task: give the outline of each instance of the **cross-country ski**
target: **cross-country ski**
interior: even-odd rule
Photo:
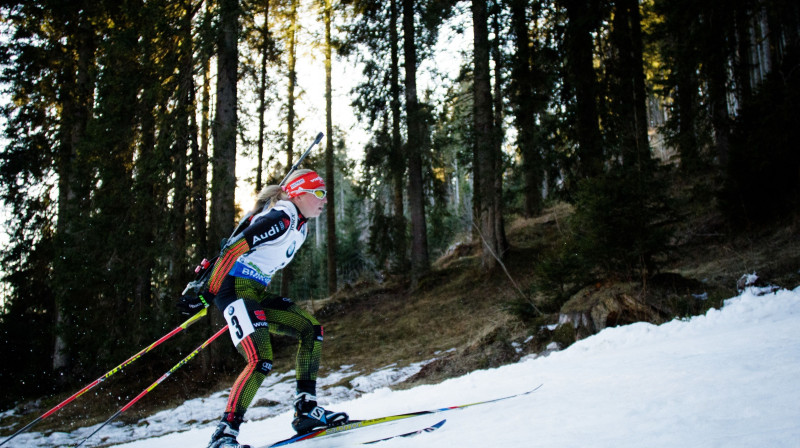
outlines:
[[[272,448],[290,445],[306,448],[326,446],[326,447],[374,444],[396,438],[407,438],[427,432],[431,432],[442,427],[447,419],[421,427],[421,423],[417,420],[397,420],[375,419],[371,421],[356,421],[341,426],[319,431],[302,436],[293,437],[285,440],[261,447],[259,448]]]
[[[528,395],[538,390],[542,386],[540,385],[532,389],[516,394],[465,404],[454,405],[435,409],[411,412],[383,417],[374,418],[365,420],[353,420],[341,425],[334,426],[305,434],[300,434],[287,439],[261,448],[266,448],[283,446],[303,441],[336,435],[378,425],[385,425],[391,423],[422,416],[467,408],[475,406],[498,402]]]
[[[435,431],[443,426],[446,420],[442,420],[432,425],[422,429],[414,431],[396,435],[387,437],[381,439],[365,442],[363,442],[364,445],[378,443],[397,438],[406,438],[415,436],[421,434]]]

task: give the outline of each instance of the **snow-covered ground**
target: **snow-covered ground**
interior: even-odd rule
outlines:
[[[387,387],[413,374],[420,366],[398,369],[390,366],[369,376],[362,376],[347,366],[321,382],[331,385],[350,377],[355,391],[342,387],[328,388],[321,394],[320,403],[362,419],[475,402],[524,392],[542,384],[537,392],[516,398],[408,420],[406,426],[415,430],[445,418],[448,422],[437,431],[406,439],[395,439],[377,444],[384,447],[615,447],[800,447],[800,288],[769,293],[752,288],[726,302],[725,307],[691,319],[672,321],[659,326],[642,323],[608,329],[546,357],[529,357],[516,364],[476,372],[435,385],[394,392]],[[174,410],[153,415],[134,427],[113,424],[104,428],[83,446],[110,445],[120,448],[148,448],[205,447],[216,423],[189,423],[213,419],[223,410],[226,391],[191,401]],[[249,411],[238,440],[258,447],[291,436],[289,403],[293,385],[290,376],[275,376],[266,381],[255,401],[266,399],[285,403],[277,407],[257,406]],[[12,446],[39,447],[75,444],[97,427],[69,433],[21,434]],[[299,446],[352,446],[384,435],[375,427],[370,435],[362,429],[324,443],[304,442]],[[400,429],[384,428],[385,435]]]

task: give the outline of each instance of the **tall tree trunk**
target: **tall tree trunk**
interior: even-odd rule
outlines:
[[[698,80],[695,71],[690,69],[689,64],[683,64],[675,69],[676,79],[675,103],[677,108],[678,132],[677,150],[680,157],[680,164],[681,170],[687,173],[693,173],[699,169],[701,159],[698,144],[698,137],[696,128],[698,95]]]
[[[725,37],[727,24],[727,5],[713,3],[706,5],[704,13],[708,31],[709,42],[705,43],[704,48],[703,65],[708,86],[708,99],[718,162],[723,169],[727,166],[730,144],[731,125],[728,110],[727,96],[728,92],[727,87],[728,78],[727,73],[727,63],[730,52]]]
[[[160,91],[151,57],[154,53],[153,36],[156,32],[140,34],[136,29],[137,14],[144,6],[141,2],[134,1],[110,12],[109,19],[115,24],[104,41],[108,46],[99,54],[101,71],[99,76],[96,133],[103,141],[103,145],[92,145],[93,154],[102,160],[97,161],[97,188],[92,192],[93,220],[92,225],[128,243],[149,235],[154,225],[150,219],[153,208],[139,200],[142,190],[153,178],[147,176],[155,165],[149,146],[138,145],[137,131],[149,132],[153,125],[146,120],[154,120],[152,113],[144,116],[145,111],[150,112],[156,108]],[[97,251],[90,255],[94,261],[105,269],[104,276],[114,280],[105,284],[99,283],[94,290],[98,298],[133,289],[133,282],[138,280],[142,286],[145,280],[141,278],[135,280],[129,268],[132,263],[138,263],[144,251],[142,245],[137,244],[126,250]],[[108,301],[97,306],[109,316],[96,322],[105,327],[106,336],[124,341],[130,336],[118,325],[119,317],[131,312],[130,304],[120,301]],[[143,172],[134,174],[135,155],[142,152]],[[132,194],[135,198],[130,201],[119,201],[120,196]],[[132,51],[130,42],[140,37],[140,44]],[[133,315],[139,315],[140,300],[134,304]],[[148,200],[151,205],[158,202],[151,195]],[[130,217],[130,222],[119,220],[119,216]],[[134,234],[121,237],[130,229],[134,229]],[[139,334],[134,326],[132,334]],[[142,17],[153,17],[144,13]],[[147,30],[154,31],[152,26]]]
[[[269,20],[269,0],[263,0],[264,23],[260,31],[261,37],[261,44],[259,49],[260,55],[260,67],[258,93],[258,129],[257,154],[256,191],[260,192],[263,186],[264,154],[265,132],[266,91],[267,85],[267,64],[270,40],[268,24]]]
[[[492,100],[489,63],[488,16],[486,0],[472,0],[474,59],[474,81],[473,94],[474,104],[475,164],[474,168],[477,181],[476,189],[479,201],[477,205],[479,222],[478,227],[482,243],[482,265],[489,269],[496,267],[504,249],[500,244],[496,223],[496,203],[497,197],[495,185],[496,179],[497,159],[493,126]]]
[[[504,119],[503,71],[504,67],[501,49],[502,44],[501,39],[503,32],[500,26],[499,19],[501,11],[498,2],[494,0],[492,4],[491,12],[493,40],[490,44],[492,57],[494,64],[494,83],[493,87],[494,113],[494,127],[493,131],[494,141],[494,150],[496,162],[494,192],[495,190],[494,213],[497,241],[500,253],[505,253],[509,246],[506,234],[503,213],[503,154],[502,147],[504,139],[503,123]]]
[[[287,169],[293,165],[293,154],[295,123],[295,107],[296,67],[296,39],[298,23],[297,16],[297,0],[291,0],[290,17],[289,16],[290,24],[287,53],[288,53],[288,72],[287,115],[287,144],[286,148],[287,156]],[[286,298],[289,294],[289,287],[293,276],[291,264],[282,269],[280,293]]]
[[[147,5],[139,3],[132,9],[140,10],[146,24],[141,33],[140,46],[142,53],[138,67],[134,72],[138,74],[136,90],[141,92],[135,108],[141,134],[138,143],[134,137],[130,142],[137,147],[136,168],[132,181],[134,198],[131,205],[132,215],[137,222],[133,225],[134,245],[138,254],[134,283],[134,315],[143,315],[143,311],[153,306],[152,280],[157,256],[161,255],[173,266],[180,267],[185,239],[185,167],[188,135],[188,93],[186,83],[192,84],[191,6],[182,0],[179,5],[183,13],[178,26],[177,35],[179,42],[167,51],[176,53],[175,66],[179,74],[170,81],[169,89],[176,91],[176,106],[170,114],[166,105],[172,92],[166,93],[158,61],[164,49],[157,41],[158,30],[152,18],[161,16],[162,11],[154,2]],[[167,223],[171,231],[171,237],[163,252],[155,254],[157,230],[162,222]],[[182,269],[173,269],[167,276],[167,288],[173,291],[181,287],[179,282],[185,275]],[[163,171],[175,174],[172,190],[172,210],[167,211],[167,194],[169,181],[161,181]],[[130,325],[133,330],[141,323],[137,320]],[[172,138],[162,138],[170,133]]]
[[[672,68],[672,82],[674,86],[672,116],[677,133],[675,145],[680,159],[680,169],[684,174],[692,175],[702,169],[697,127],[699,103],[699,79],[697,73],[698,61],[697,8],[692,8],[693,2],[689,0],[681,0],[669,14],[664,14],[666,35],[664,42],[668,63]]]
[[[295,124],[295,104],[296,100],[295,93],[297,77],[296,68],[296,52],[297,40],[296,42],[298,24],[297,15],[297,0],[291,0],[290,17],[290,26],[288,38],[287,49],[288,88],[287,95],[287,142],[286,146],[287,164],[287,168],[292,166],[293,162],[293,155]]]
[[[235,171],[238,116],[237,112],[238,50],[239,21],[240,7],[238,0],[219,0],[219,12],[220,16],[217,34],[217,71],[216,104],[214,118],[212,122],[212,139],[213,143],[210,218],[208,236],[208,244],[212,253],[220,251],[220,242],[229,237],[235,223],[235,194],[236,182]],[[218,313],[212,313],[208,323],[215,328],[222,324],[222,316]],[[218,359],[223,346],[211,346],[208,355],[210,360]]]
[[[79,176],[77,164],[78,148],[84,138],[93,107],[92,69],[95,50],[94,37],[87,19],[81,15],[73,38],[67,44],[74,49],[77,56],[74,71],[64,71],[63,76],[61,100],[62,107],[60,136],[60,149],[58,153],[57,169],[59,181],[58,186],[58,216],[56,231],[59,236],[58,240],[66,246],[74,243],[74,220],[78,217],[80,210],[75,191]],[[68,344],[63,336],[63,329],[69,324],[68,315],[64,308],[70,300],[69,294],[79,293],[68,288],[66,293],[56,294],[54,315],[55,335],[52,360],[53,371],[58,372],[69,368],[70,364]],[[63,262],[54,263],[56,277],[69,276],[70,258],[59,257]]]
[[[394,249],[394,268],[399,272],[408,272],[406,225],[406,221],[404,213],[405,169],[406,165],[403,159],[403,154],[401,134],[401,106],[399,76],[400,69],[399,60],[399,43],[398,28],[399,8],[397,0],[390,0],[389,42],[391,57],[390,91],[391,127],[391,177],[393,196],[392,200],[395,244]]]
[[[593,39],[592,34],[596,17],[596,7],[592,4],[592,0],[561,0],[567,11],[567,23],[565,33],[567,60],[567,77],[574,91],[576,99],[576,130],[579,149],[580,173],[581,177],[592,177],[602,173],[604,161],[601,136],[599,128],[596,92],[596,76],[593,64]]]
[[[207,213],[207,197],[208,152],[210,132],[210,75],[210,55],[201,52],[201,61],[202,83],[200,97],[200,113],[201,119],[199,135],[195,135],[195,139],[192,146],[191,175],[192,180],[191,195],[191,209],[192,223],[194,230],[194,240],[198,250],[196,256],[198,258],[206,257],[210,259],[214,256],[213,249],[208,242],[208,229],[206,225]],[[199,355],[199,362],[203,374],[207,374],[211,371],[213,363],[221,349],[219,345],[202,351]],[[218,327],[222,319],[219,313],[212,313],[205,325],[208,331]],[[206,14],[210,14],[210,3],[206,2]],[[208,34],[208,28],[204,28],[200,31]]]
[[[735,37],[737,49],[734,65],[734,74],[736,81],[738,100],[739,104],[746,102],[751,97],[752,91],[752,84],[751,73],[752,65],[751,61],[752,57],[750,36],[751,28],[750,22],[752,17],[749,2],[737,2],[734,13],[735,17]]]
[[[627,167],[635,167],[640,170],[649,165],[651,160],[647,133],[648,127],[646,112],[646,96],[643,67],[641,24],[638,0],[617,0],[613,23],[613,37],[618,53],[616,64],[617,80],[620,84],[617,94],[618,114],[620,118],[623,162]]]
[[[758,51],[758,74],[757,78],[759,83],[764,81],[769,73],[771,73],[774,65],[773,54],[771,50],[772,46],[770,40],[775,34],[771,29],[772,23],[770,11],[765,2],[759,2],[758,9],[759,10],[757,22],[758,23],[756,35],[754,37]]]
[[[191,163],[192,169],[192,218],[195,231],[194,239],[198,249],[198,256],[212,256],[213,248],[209,245],[207,219],[207,202],[206,198],[208,189],[207,178],[209,158],[208,154],[211,122],[210,111],[210,59],[206,57],[202,62],[202,86],[200,103],[201,113],[201,120],[199,132],[199,145],[193,145],[193,155]]]
[[[217,98],[215,118],[213,125],[213,138],[214,146],[212,174],[211,216],[209,233],[212,244],[216,244],[228,237],[235,222],[235,210],[234,206],[236,182],[235,170],[236,162],[237,108],[238,32],[239,0],[219,0],[220,18],[218,36],[218,47]]]
[[[788,74],[796,70],[796,58],[787,60],[788,56],[800,46],[800,6],[794,0],[766,1],[761,2],[764,8],[766,17],[766,34],[768,38],[770,70],[785,70]]]
[[[541,156],[536,145],[533,88],[533,82],[531,46],[528,26],[533,22],[528,17],[528,0],[511,0],[512,33],[515,44],[515,51],[513,58],[512,74],[513,78],[512,84],[517,87],[513,95],[515,120],[518,133],[518,144],[522,159],[522,165],[525,188],[524,215],[531,218],[541,208],[542,166]]]
[[[414,19],[415,15],[413,0],[403,0],[403,24],[405,68],[405,88],[407,123],[407,136],[408,174],[409,178],[408,197],[411,220],[412,243],[411,248],[411,271],[413,285],[423,275],[428,272],[430,267],[427,243],[425,204],[422,173],[422,159],[421,155],[424,129],[417,94],[416,78],[417,62]]]
[[[173,244],[174,269],[171,276],[174,282],[172,290],[179,288],[186,280],[186,270],[180,268],[189,264],[186,258],[187,236],[187,224],[186,220],[190,193],[189,177],[187,168],[189,153],[194,137],[192,125],[195,113],[194,90],[195,90],[192,30],[192,20],[194,13],[193,2],[186,0],[181,0],[183,14],[180,20],[181,41],[178,50],[179,59],[178,63],[179,83],[177,91],[178,95],[176,115],[176,139],[172,153],[174,158],[173,163],[175,175],[173,194],[172,220],[174,227],[172,246]]]
[[[326,216],[327,238],[327,285],[329,294],[333,294],[338,289],[337,282],[336,258],[337,240],[336,232],[335,195],[334,147],[333,140],[332,107],[332,47],[331,32],[332,10],[332,0],[325,0],[324,20],[325,24],[325,40],[326,108],[326,127],[327,135],[325,157],[326,177],[328,196],[328,203]]]
[[[156,104],[159,88],[158,81],[148,67],[142,67],[141,73],[145,80],[142,87],[141,102],[137,104],[137,111],[141,125],[141,140],[138,146],[137,175],[133,183],[134,189],[134,199],[132,206],[137,222],[134,232],[137,249],[145,253],[135,271],[133,308],[139,313],[146,306],[151,306],[149,301],[152,296],[152,278],[155,259],[148,250],[152,248],[156,235],[156,221],[159,214],[159,201],[155,199],[156,185],[156,177],[163,167],[159,165],[159,157],[156,153],[157,115],[163,104]],[[176,231],[175,239],[171,240],[164,255],[173,263],[178,252],[175,243],[182,238],[181,232]],[[184,151],[183,158],[176,153],[175,162],[185,159],[186,147],[176,143],[175,148],[176,152]],[[176,290],[175,274],[173,270],[167,281],[170,290]],[[144,60],[150,61],[153,54],[148,54],[152,49],[149,45],[143,44],[146,49]],[[176,126],[176,135],[183,130],[185,126]],[[175,219],[175,223],[182,226],[184,220]],[[179,213],[180,202],[172,213]],[[138,323],[137,319],[133,324],[134,328]],[[175,190],[180,189],[176,183]],[[177,193],[172,200],[177,199]]]
[[[201,135],[201,128],[208,125],[205,117],[207,104],[203,104],[205,92],[202,90],[200,106],[202,124],[198,125],[196,112],[190,115],[190,159],[188,163],[188,170],[189,200],[187,204],[189,238],[188,246],[194,245],[197,250],[196,256],[204,257],[209,255],[205,243],[205,190],[199,190],[199,180],[201,169],[205,176],[207,168],[207,156],[201,156],[201,146],[206,137]],[[205,84],[208,77],[206,70],[206,62],[204,59],[200,64],[203,82],[202,89],[206,88]],[[190,92],[190,103],[197,109],[197,91],[193,88]],[[202,214],[199,210],[201,206],[198,202],[202,203]]]

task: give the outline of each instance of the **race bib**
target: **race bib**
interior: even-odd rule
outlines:
[[[225,318],[228,323],[228,327],[234,346],[238,346],[243,339],[255,331],[254,327],[248,315],[243,299],[239,299],[228,306],[223,313]]]

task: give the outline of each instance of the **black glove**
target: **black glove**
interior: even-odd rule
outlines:
[[[178,300],[176,306],[181,314],[189,316],[192,316],[203,309],[209,306],[208,302],[204,299],[203,295],[183,294]]]

